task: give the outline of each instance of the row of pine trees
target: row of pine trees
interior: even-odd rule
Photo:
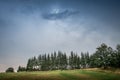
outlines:
[[[18,68],[18,71],[40,71],[57,70],[61,70],[72,69],[89,68],[110,68],[108,67],[120,68],[120,45],[117,45],[115,50],[111,47],[106,45],[106,44],[102,43],[104,44],[102,44],[98,47],[96,48],[96,52],[90,55],[87,51],[86,53],[81,52],[78,56],[78,54],[73,52],[72,50],[69,56],[68,54],[67,54],[60,51],[49,54],[41,54],[37,57],[35,57],[29,58],[28,63],[27,61],[27,65],[28,66],[24,67],[19,66]]]

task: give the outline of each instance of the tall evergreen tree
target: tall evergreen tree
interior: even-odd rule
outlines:
[[[74,53],[75,52],[71,51],[71,55],[69,57],[69,66],[72,68],[70,69],[74,69]]]
[[[84,68],[85,68],[86,64],[85,59],[85,55],[82,51],[81,56],[81,67]]]
[[[120,68],[120,45],[119,43],[116,47],[116,66]]]
[[[37,60],[38,62],[39,70],[41,70],[42,61],[42,57],[43,56],[39,55]]]
[[[27,70],[30,71],[33,69],[32,58],[30,58],[29,60],[28,58],[27,66]]]

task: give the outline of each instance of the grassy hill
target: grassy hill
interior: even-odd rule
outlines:
[[[109,71],[97,69],[81,69],[77,70],[69,70],[59,71],[61,70],[53,71],[45,71],[31,72],[27,72],[11,73],[0,73],[0,80],[120,80],[120,74],[118,73],[112,72],[114,71]]]

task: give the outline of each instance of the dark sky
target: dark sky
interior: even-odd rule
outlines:
[[[80,54],[81,51],[85,52],[89,51],[91,55],[95,51],[96,47],[102,43],[105,43],[110,46],[114,48],[118,44],[120,44],[120,1],[118,0],[0,0],[0,71],[5,71],[6,68],[11,66],[15,68],[16,70],[19,65],[24,66],[26,65],[27,59],[34,56],[38,56],[40,54],[61,50],[69,53],[72,50]]]

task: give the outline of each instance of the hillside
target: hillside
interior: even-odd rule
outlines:
[[[99,69],[79,69],[77,70],[67,70],[59,71],[61,70],[51,71],[41,71],[31,72],[27,72],[11,73],[0,73],[0,80],[119,80],[120,78],[120,74],[112,71],[103,70]]]

